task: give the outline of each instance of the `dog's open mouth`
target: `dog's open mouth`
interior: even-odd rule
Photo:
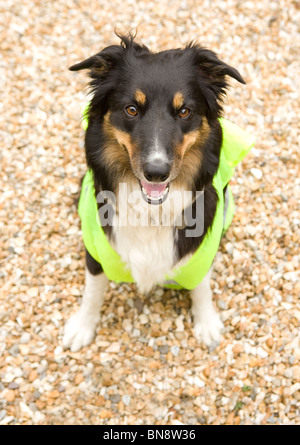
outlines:
[[[168,195],[169,191],[169,184],[167,183],[150,183],[143,181],[141,181],[141,185],[142,195],[144,199],[147,203],[156,205],[161,204],[165,201]]]

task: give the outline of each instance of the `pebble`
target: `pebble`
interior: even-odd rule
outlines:
[[[172,325],[172,321],[170,320],[164,320],[161,324],[161,326],[160,326],[163,333],[164,333],[168,332]]]
[[[149,319],[148,318],[145,314],[141,314],[139,318],[140,324],[144,325],[148,323]]]
[[[28,333],[26,332],[21,336],[20,341],[21,344],[25,344],[29,343],[29,342],[31,339],[31,335]]]
[[[15,357],[19,355],[20,351],[20,349],[19,344],[15,344],[10,348],[8,349],[10,350],[8,350],[10,354],[11,355]]]
[[[57,346],[54,351],[54,355],[57,355],[55,356],[62,354],[63,352],[63,347],[61,346]]]
[[[176,357],[177,357],[180,351],[180,350],[179,346],[175,345],[173,347],[172,345],[170,350],[173,356]]]
[[[262,178],[263,174],[263,172],[259,169],[255,168],[251,168],[251,170],[250,170],[252,175],[257,179],[260,180]]]
[[[161,354],[167,354],[169,350],[169,346],[167,345],[161,345],[163,346],[159,346],[158,349]]]
[[[184,331],[184,327],[183,318],[182,316],[178,316],[175,320],[176,330],[177,331],[181,332]]]
[[[9,389],[14,390],[19,388],[19,384],[15,382],[10,382],[8,385],[8,387]]]
[[[122,402],[123,402],[125,406],[129,406],[131,402],[131,397],[128,395],[123,395],[122,398]]]

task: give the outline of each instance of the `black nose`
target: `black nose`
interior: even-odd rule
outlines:
[[[145,179],[146,178],[149,182],[163,182],[167,180],[170,174],[170,167],[168,163],[152,163],[148,162],[144,164],[144,169],[143,167]]]

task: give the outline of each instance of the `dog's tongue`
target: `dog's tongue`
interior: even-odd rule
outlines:
[[[144,182],[142,181],[141,183],[144,188],[145,189],[148,196],[151,197],[156,198],[160,196],[163,193],[167,186],[167,183],[150,183]]]

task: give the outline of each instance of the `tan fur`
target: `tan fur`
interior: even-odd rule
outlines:
[[[110,119],[110,111],[104,116],[104,123],[103,127],[107,140],[106,144],[103,151],[104,159],[107,165],[113,167],[116,172],[115,180],[116,184],[121,181],[129,180],[135,178],[132,170],[132,166],[134,163],[134,159],[135,147],[131,140],[131,138],[129,134],[118,129],[111,124]]]
[[[203,122],[201,128],[186,134],[183,139],[182,143],[177,146],[176,152],[177,156],[176,169],[178,169],[178,175],[175,180],[176,185],[180,185],[187,190],[191,189],[193,179],[201,167],[202,159],[202,154],[201,147],[205,144],[210,132],[210,128],[206,118],[203,118]]]
[[[179,109],[183,106],[184,102],[183,94],[180,92],[176,92],[173,99],[173,105],[174,109],[178,110]]]
[[[135,92],[135,99],[138,104],[143,106],[144,104],[145,106],[146,101],[146,97],[145,93],[144,93],[139,89],[138,88]]]

